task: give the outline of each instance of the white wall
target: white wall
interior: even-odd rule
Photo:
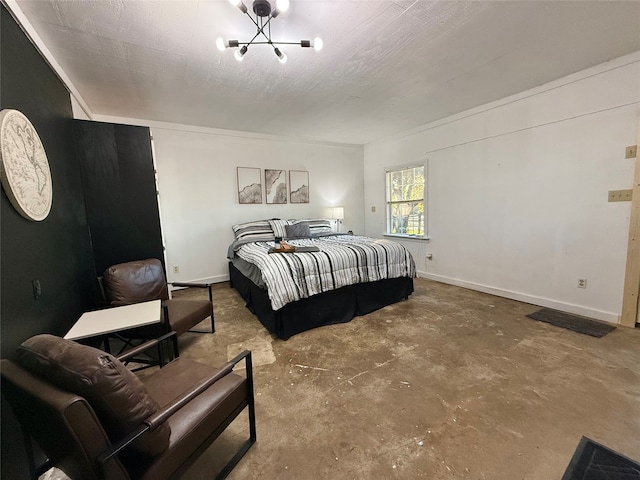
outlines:
[[[402,241],[414,254],[420,276],[618,323],[621,310],[630,208],[630,202],[607,203],[607,190],[632,188],[634,161],[624,159],[625,146],[635,144],[640,106],[640,51],[546,85],[414,130],[390,139],[366,145],[364,149],[365,221],[367,235],[379,237],[385,228],[383,168],[428,158],[428,241]],[[578,277],[587,278],[587,289],[576,288]],[[433,260],[426,260],[426,253],[433,253]]]
[[[294,141],[281,138],[245,134],[184,127],[174,128],[157,124],[152,124],[160,194],[161,219],[165,239],[169,281],[219,280],[228,280],[227,248],[233,239],[232,224],[270,218],[326,218],[330,216],[329,206],[344,206],[345,215],[343,230],[364,231],[363,205],[364,189],[362,176],[363,166],[363,153],[361,147]],[[237,195],[236,167],[257,167],[263,169],[305,170],[309,172],[310,186],[310,203],[278,205],[264,203],[260,205],[239,205]],[[179,275],[172,272],[172,265],[179,265]]]

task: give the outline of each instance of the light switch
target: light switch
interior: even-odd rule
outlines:
[[[374,213],[375,213],[376,209],[376,208],[375,206],[371,206],[371,212]]]

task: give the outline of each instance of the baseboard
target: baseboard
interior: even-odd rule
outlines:
[[[204,283],[221,283],[229,280],[229,274],[222,274],[224,275],[219,275],[211,277],[200,278],[198,279],[180,280],[180,282]],[[174,287],[170,285],[170,289],[171,291],[175,290],[179,290],[187,287]],[[179,280],[174,280],[177,282]]]
[[[221,283],[227,281],[229,281],[229,274],[227,273],[228,274],[219,275],[200,280],[198,281],[204,282]]]
[[[553,309],[615,324],[619,324],[620,317],[618,313],[603,311],[582,306],[536,296],[475,283],[421,271],[417,272],[418,277],[436,281],[486,293],[539,306]]]

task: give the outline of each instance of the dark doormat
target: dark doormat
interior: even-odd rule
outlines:
[[[583,436],[561,480],[640,480],[640,464],[601,445]]]
[[[550,309],[543,308],[526,316],[533,319],[554,325],[577,332],[597,337],[602,337],[616,328],[615,326],[587,318]]]

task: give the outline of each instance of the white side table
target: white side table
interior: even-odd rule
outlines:
[[[64,337],[65,339],[76,340],[105,335],[112,333],[121,332],[128,329],[159,323],[161,320],[161,300],[153,300],[151,301],[88,312],[84,313],[67,333]]]

